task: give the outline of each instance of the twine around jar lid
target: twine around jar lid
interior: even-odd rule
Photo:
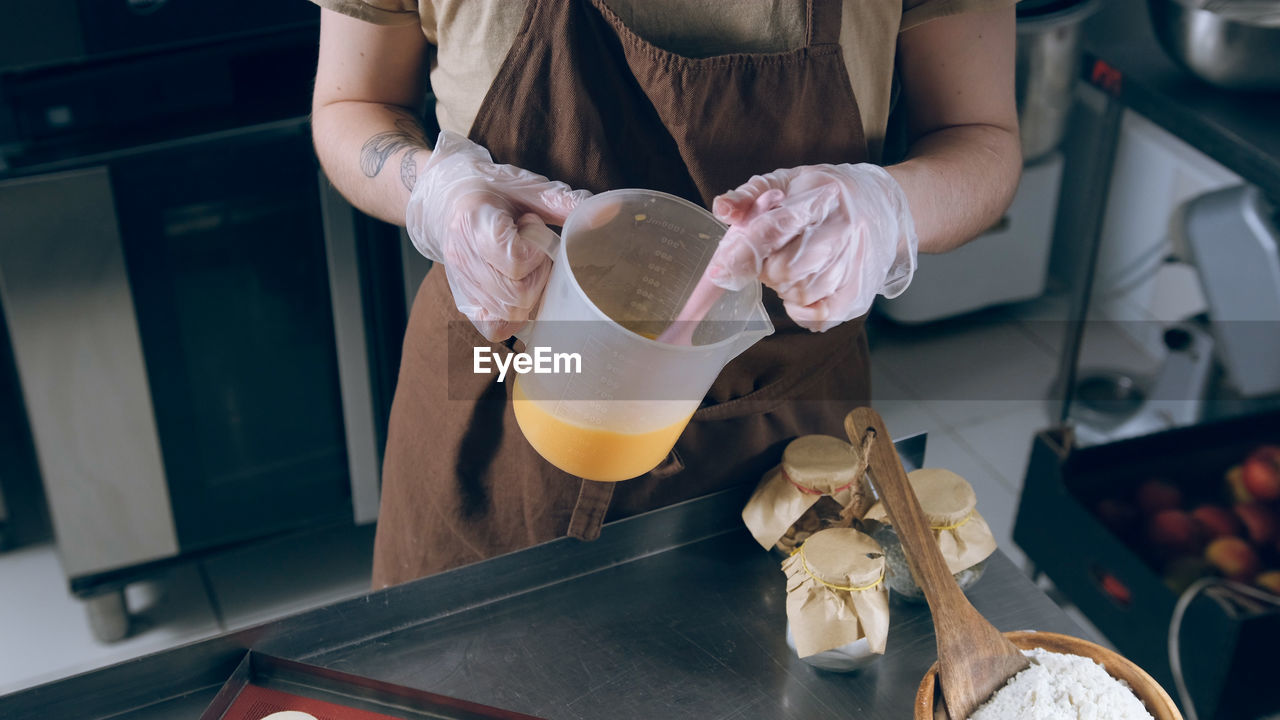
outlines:
[[[852,528],[832,528],[813,533],[796,552],[800,557],[804,570],[814,579],[829,589],[847,591],[860,591],[874,589],[883,577],[885,562],[881,546],[872,538]]]
[[[797,438],[787,445],[783,452],[782,469],[793,484],[819,494],[833,495],[846,489],[858,481],[861,474],[858,450],[847,442],[835,437],[823,435],[805,435]]]
[[[927,468],[913,471],[907,476],[919,501],[922,509],[934,530],[943,530],[954,529],[965,523],[973,515],[977,502],[976,495],[970,483],[954,472],[940,468]]]

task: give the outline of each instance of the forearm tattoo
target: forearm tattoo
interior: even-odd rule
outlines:
[[[402,182],[411,192],[417,180],[417,169],[415,157],[419,150],[415,148],[407,151],[402,158],[400,165],[400,173]]]
[[[396,111],[400,116],[395,122],[395,130],[378,133],[365,142],[360,153],[360,167],[366,177],[373,178],[380,173],[389,157],[397,152],[407,149],[400,162],[400,170],[401,182],[411,191],[417,178],[416,153],[426,145],[420,125],[408,112]]]

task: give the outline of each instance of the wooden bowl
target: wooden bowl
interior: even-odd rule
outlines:
[[[1041,648],[1052,652],[1085,656],[1101,664],[1111,676],[1126,682],[1156,720],[1182,720],[1182,716],[1173,701],[1160,685],[1138,666],[1117,653],[1083,639],[1057,633],[1021,631],[1003,633],[1013,644],[1023,650]],[[937,665],[936,661],[920,682],[914,706],[914,720],[950,720],[936,683]]]

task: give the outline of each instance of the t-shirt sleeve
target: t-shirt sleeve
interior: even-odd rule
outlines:
[[[899,31],[905,31],[937,18],[964,13],[986,11],[1015,5],[1018,0],[903,0],[903,13]]]
[[[379,25],[402,25],[417,24],[421,22],[417,0],[311,0],[316,4],[324,8],[352,17]]]

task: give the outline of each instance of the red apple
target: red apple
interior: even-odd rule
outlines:
[[[1258,572],[1260,565],[1259,558],[1249,544],[1240,538],[1225,537],[1217,539],[1210,543],[1205,552],[1205,558],[1226,577],[1230,579],[1245,582],[1251,580]]]
[[[1152,516],[1163,510],[1178,509],[1182,504],[1182,494],[1179,488],[1167,482],[1159,480],[1147,480],[1136,491],[1136,502],[1146,515]]]
[[[1238,536],[1240,532],[1240,522],[1232,512],[1223,507],[1212,505],[1201,505],[1193,510],[1191,515],[1197,522],[1206,538],[1211,539],[1227,536]]]
[[[1259,574],[1255,579],[1255,584],[1280,597],[1280,570],[1271,570]]]
[[[1240,464],[1229,469],[1224,476],[1225,482],[1229,491],[1230,498],[1233,502],[1242,503],[1253,502],[1255,499],[1245,486],[1243,479],[1243,468]]]
[[[1189,514],[1179,510],[1165,510],[1156,514],[1148,523],[1147,529],[1148,539],[1157,548],[1175,553],[1188,552],[1196,552],[1201,545],[1202,538],[1199,526]]]
[[[1256,449],[1245,461],[1242,467],[1242,484],[1255,498],[1265,501],[1280,499],[1280,446],[1265,445]]]
[[[1234,512],[1243,524],[1246,531],[1246,537],[1254,543],[1260,546],[1269,544],[1276,537],[1277,525],[1275,514],[1268,507],[1255,503],[1239,503],[1234,508]]]

